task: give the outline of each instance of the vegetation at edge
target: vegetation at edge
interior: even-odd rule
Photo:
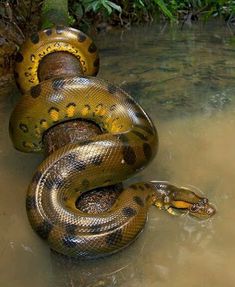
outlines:
[[[162,21],[180,22],[201,20],[205,21],[209,19],[219,17],[232,24],[235,20],[235,1],[229,0],[230,1],[220,0],[135,0],[131,1],[121,0],[115,0],[111,1],[107,0],[69,0],[70,14],[74,23],[81,25],[85,25],[89,26],[92,25],[99,26],[100,23],[106,23],[113,26],[128,26],[134,23],[142,23],[151,21],[156,18]]]
[[[207,21],[212,18],[222,18],[230,24],[235,23],[235,0],[151,0],[134,0],[130,1],[124,0],[68,0],[70,25],[76,27],[86,30],[92,27],[102,30],[112,26],[128,27],[134,24],[150,22],[154,19],[161,21],[168,21],[178,23],[191,22],[199,20]],[[32,21],[36,27],[39,22],[43,0],[0,0],[0,21],[9,22],[13,23],[23,30],[28,26],[32,31]]]

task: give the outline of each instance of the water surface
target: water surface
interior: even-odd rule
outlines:
[[[139,101],[155,122],[159,132],[160,146],[157,157],[143,172],[131,180],[168,180],[174,183],[194,188],[207,195],[216,206],[218,211],[215,217],[211,220],[199,222],[185,216],[174,217],[152,207],[144,231],[134,244],[122,252],[106,259],[84,262],[71,262],[51,253],[46,244],[30,229],[25,210],[25,191],[35,169],[42,160],[41,156],[24,154],[14,150],[8,136],[8,122],[10,113],[17,99],[13,85],[1,91],[0,110],[1,127],[0,136],[0,153],[1,157],[0,168],[1,179],[0,208],[1,243],[0,248],[0,286],[9,287],[27,286],[42,287],[68,286],[91,287],[105,286],[132,287],[146,286],[171,287],[185,286],[200,287],[234,286],[235,278],[234,268],[235,262],[235,253],[233,220],[235,215],[234,207],[235,131],[235,49],[231,32],[226,25],[213,23],[205,26],[199,25],[181,29],[155,25],[147,27],[134,28],[129,31],[111,31],[106,34],[101,34],[96,41],[101,53],[101,70],[99,76],[120,85]]]

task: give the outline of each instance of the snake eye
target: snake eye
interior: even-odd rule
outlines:
[[[208,202],[209,202],[207,198],[202,198],[201,201],[203,204],[208,204]]]

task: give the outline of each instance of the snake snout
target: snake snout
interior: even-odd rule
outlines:
[[[206,219],[211,217],[212,216],[216,213],[216,211],[215,207],[211,205],[208,201],[208,199],[202,198],[196,203],[191,206],[189,210],[190,215],[191,215],[198,218],[202,219]]]

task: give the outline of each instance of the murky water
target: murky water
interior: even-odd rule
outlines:
[[[113,31],[98,38],[97,43],[101,51],[101,71],[99,76],[122,86],[138,100],[154,120],[159,131],[160,147],[157,157],[139,176],[131,180],[168,180],[176,184],[190,186],[202,190],[216,205],[218,212],[212,220],[199,222],[185,216],[173,217],[152,207],[149,213],[149,218],[144,231],[134,244],[122,252],[106,259],[77,263],[62,259],[50,252],[47,246],[30,228],[25,211],[25,191],[35,169],[41,160],[40,156],[23,154],[14,150],[8,136],[8,123],[10,112],[17,99],[13,97],[14,91],[2,91],[0,106],[1,129],[0,134],[0,172],[1,176],[0,211],[1,240],[0,249],[0,286],[6,287],[31,286],[37,287],[72,286],[86,287],[115,286],[126,287],[150,286],[167,287],[190,286],[201,287],[234,286],[235,278],[234,268],[235,262],[235,253],[233,219],[235,215],[234,208],[235,132],[235,49],[230,30],[222,24],[214,24],[181,29],[157,26],[145,27],[123,32]]]

